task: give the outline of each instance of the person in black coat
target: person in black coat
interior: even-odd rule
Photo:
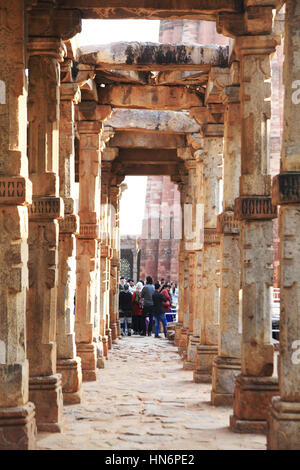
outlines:
[[[119,316],[121,328],[121,334],[131,336],[132,316],[132,308],[133,310],[132,301],[132,295],[129,289],[128,284],[125,284],[123,289],[119,293]]]
[[[167,322],[165,312],[165,308],[164,304],[167,300],[167,299],[160,291],[161,286],[159,282],[158,282],[156,283],[155,284],[155,291],[152,296],[153,301],[154,305],[154,309],[155,329],[155,336],[156,338],[160,338],[159,333],[159,326],[160,322],[162,322],[164,331],[165,338],[167,335],[167,329],[166,331]]]

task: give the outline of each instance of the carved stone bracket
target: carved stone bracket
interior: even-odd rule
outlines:
[[[29,180],[22,177],[8,177],[0,176],[0,205],[4,204],[19,205],[30,205],[32,202],[32,184]]]
[[[263,219],[262,220],[277,218],[277,208],[272,203],[271,197],[263,196],[246,196],[244,197],[240,197],[235,200],[235,217],[239,220]]]
[[[33,196],[32,203],[29,207],[29,219],[61,219],[64,215],[64,204],[62,198],[47,196]]]
[[[78,238],[91,239],[99,239],[99,234],[100,232],[99,225],[95,224],[84,224],[80,223],[80,227],[78,237],[77,235]]]
[[[292,172],[290,173],[282,173],[277,175],[273,178],[272,193],[272,204],[276,206],[276,205],[289,204],[296,204],[300,203],[300,172]]]
[[[112,251],[110,246],[106,245],[101,245],[101,258],[111,258],[112,254]]]
[[[219,244],[220,242],[220,233],[217,232],[216,228],[204,228],[204,244]]]
[[[67,214],[63,219],[59,221],[59,232],[62,233],[70,233],[77,234],[78,232],[79,222],[79,218],[77,215],[73,214]]]
[[[226,211],[218,215],[217,222],[217,231],[218,233],[231,234],[239,234],[240,232],[240,222],[235,217],[235,215],[233,211]]]

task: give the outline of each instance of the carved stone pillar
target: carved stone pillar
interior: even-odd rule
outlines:
[[[100,156],[100,132],[102,128],[102,124],[95,120],[78,121],[78,130],[80,137],[79,190],[79,207],[80,229],[77,239],[77,279],[75,325],[77,352],[82,361],[82,374],[84,382],[96,380],[97,355],[97,346],[94,340],[94,324],[96,277],[97,251],[98,241],[100,237],[99,230],[100,211],[97,203],[100,199],[99,189],[100,167],[101,163]]]
[[[220,325],[218,341],[218,355],[213,359],[211,403],[215,406],[232,405],[233,400],[234,384],[235,377],[240,373],[241,365],[241,324],[239,316],[240,264],[240,251],[239,222],[234,217],[234,200],[239,194],[239,179],[241,172],[241,157],[240,153],[241,143],[241,126],[240,117],[239,86],[228,86],[224,88],[223,99],[225,104],[224,127],[224,154],[223,211],[218,217],[217,229],[220,234],[220,251],[221,257],[220,278]]]
[[[204,240],[202,260],[202,281],[200,299],[200,343],[197,347],[195,371],[194,372],[194,381],[197,383],[210,383],[211,379],[213,359],[217,354],[218,333],[219,325],[219,263],[220,237],[216,230],[219,199],[219,181],[222,175],[223,135],[223,127],[218,124],[209,124],[210,133],[214,131],[215,137],[203,137],[203,149],[196,152],[199,159],[203,161],[204,193]]]
[[[300,294],[299,275],[300,253],[299,247],[300,207],[300,144],[299,121],[298,117],[299,109],[300,64],[298,55],[299,47],[299,34],[300,2],[287,0],[286,4],[285,23],[285,49],[284,82],[285,86],[284,113],[283,144],[281,156],[281,173],[273,179],[272,202],[279,206],[280,258],[280,296],[281,300],[280,315],[280,345],[279,368],[279,396],[273,398],[268,422],[267,449],[272,450],[300,450],[300,442],[300,327],[299,316]]]
[[[109,325],[108,321],[109,311],[109,278],[110,270],[109,225],[109,211],[108,198],[109,184],[111,176],[111,162],[102,161],[101,168],[101,216],[100,220],[101,224],[101,245],[100,284],[101,301],[100,312],[100,328],[103,346],[103,353],[105,358],[108,359],[109,341]]]
[[[120,187],[119,185],[110,185],[109,194],[111,208],[113,213],[111,214],[112,218],[111,222],[112,226],[112,235],[111,242],[112,256],[110,266],[110,324],[112,340],[113,342],[117,340],[119,336],[117,320],[119,316],[118,311],[119,280],[119,270],[120,258],[119,237],[120,239],[119,230],[119,209]]]
[[[33,187],[33,198],[29,213],[29,286],[27,302],[28,355],[30,371],[30,398],[36,405],[37,429],[45,431],[61,431],[62,411],[63,399],[62,394],[61,375],[56,373],[56,326],[58,263],[58,221],[64,215],[63,200],[59,197],[58,177],[59,131],[59,99],[60,65],[64,50],[60,38],[40,38],[33,36],[28,41],[29,61],[29,88],[28,109],[29,131],[29,172]]]
[[[0,291],[0,444],[0,450],[34,450],[36,445],[35,405],[29,401],[29,370],[26,352],[26,290],[28,286],[28,248],[27,244],[28,234],[28,206],[31,202],[32,187],[28,177],[28,169],[26,151],[26,128],[27,124],[25,74],[25,56],[24,1],[14,0],[5,8],[1,8],[0,27],[0,188],[0,270],[1,274]]]
[[[271,330],[269,290],[273,283],[273,227],[272,220],[276,215],[276,207],[272,206],[270,195],[271,183],[268,171],[268,122],[270,118],[270,100],[271,92],[269,55],[274,52],[276,43],[271,37],[260,36],[254,37],[247,36],[236,39],[236,53],[240,63],[241,135],[242,135],[240,195],[235,202],[235,215],[241,222],[242,322],[241,374],[236,378],[234,393],[233,414],[230,420],[231,430],[238,432],[265,432],[268,410],[272,397],[278,393],[277,379],[273,377],[273,346],[271,342]]]
[[[194,160],[184,163],[189,170],[190,206],[188,212],[184,220],[189,219],[184,223],[187,230],[188,241],[186,241],[186,247],[189,251],[189,319],[189,329],[187,351],[187,357],[184,363],[184,369],[195,370],[197,345],[200,344],[200,310],[199,306],[201,289],[200,291],[202,272],[202,253],[203,241],[201,237],[203,233],[204,216],[203,193],[203,170],[201,161]]]
[[[61,83],[60,92],[60,122],[59,159],[60,195],[64,202],[64,217],[59,223],[59,235],[58,258],[59,263],[58,274],[57,313],[57,330],[56,334],[57,346],[57,370],[62,376],[62,385],[64,404],[81,403],[81,384],[82,380],[81,361],[80,357],[76,356],[76,351],[74,327],[75,314],[76,264],[75,256],[76,240],[75,236],[78,232],[79,225],[78,216],[74,215],[75,181],[74,171],[75,167],[74,143],[75,123],[74,106],[80,98],[80,91],[78,85],[71,83]]]

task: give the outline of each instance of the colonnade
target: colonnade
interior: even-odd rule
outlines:
[[[78,10],[58,9],[55,2],[27,2],[12,0],[10,6],[1,9],[0,56],[0,280],[0,449],[34,449],[37,430],[56,432],[62,431],[62,412],[64,404],[81,402],[81,382],[96,380],[96,369],[103,367],[113,343],[121,336],[118,317],[119,241],[119,203],[125,174],[114,150],[105,147],[113,132],[104,126],[113,112],[107,96],[124,106],[121,98],[113,96],[113,87],[102,95],[96,85],[94,68],[88,64],[81,68],[71,39],[80,31],[81,16]],[[297,53],[300,1],[288,0],[286,4],[285,31],[285,90],[283,143],[280,174],[272,182],[269,172],[268,135],[271,112],[270,59],[279,40],[272,30],[272,8],[262,5],[236,22],[236,15],[218,16],[217,30],[234,38],[232,53],[226,66],[210,68],[203,99],[189,92],[190,115],[199,125],[199,132],[184,132],[187,145],[176,148],[176,156],[164,153],[172,179],[180,188],[182,209],[182,237],[179,256],[179,309],[174,342],[183,358],[183,367],[192,370],[195,383],[212,383],[211,399],[213,406],[228,405],[234,407],[229,426],[233,432],[265,432],[269,449],[300,449],[299,296],[298,267],[299,249],[299,138],[297,112],[297,87],[300,79]],[[281,312],[278,380],[273,374],[274,350],[271,339],[269,289],[273,284],[273,221],[279,212]],[[176,105],[167,93],[151,102],[165,109],[165,99]],[[255,13],[261,21],[252,24]],[[140,95],[132,94],[130,104]],[[186,204],[193,209],[186,213]],[[47,29],[41,20],[47,20]]]

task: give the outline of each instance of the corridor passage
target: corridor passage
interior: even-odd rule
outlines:
[[[162,450],[206,450],[265,449],[266,437],[261,435],[231,433],[228,428],[229,416],[232,412],[232,408],[214,407],[209,404],[211,384],[197,384],[192,381],[192,371],[183,371],[181,359],[172,343],[162,338],[133,336],[124,338],[114,345],[104,369],[98,370],[97,382],[84,382],[83,387],[83,395],[81,405],[64,406],[63,433],[38,433],[38,449],[67,450],[147,450],[151,449]]]

